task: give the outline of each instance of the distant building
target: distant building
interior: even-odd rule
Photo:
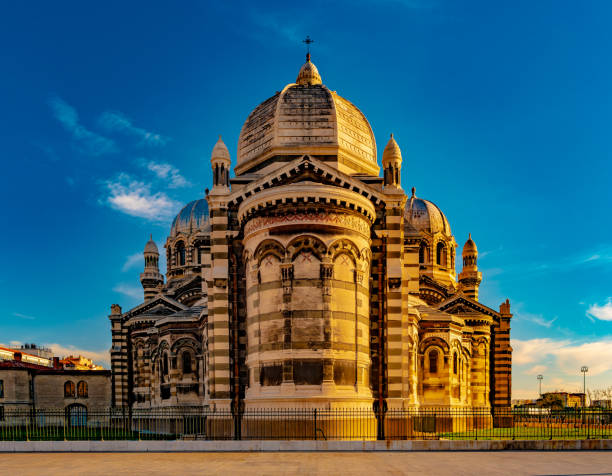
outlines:
[[[13,349],[23,352],[40,357],[48,359],[52,359],[53,355],[52,351],[50,348],[39,346],[33,343],[26,343],[21,345],[19,349]]]
[[[65,369],[84,370],[104,370],[103,366],[95,365],[92,360],[79,355],[80,356],[71,356],[73,355],[60,359],[60,364],[62,364]]]
[[[586,402],[584,393],[555,392],[549,392],[543,394],[541,398],[537,401],[539,405],[546,401],[550,401],[557,397],[560,401],[563,407],[570,407],[575,408],[580,407],[584,407]]]
[[[107,408],[111,405],[111,371],[104,370],[65,368],[58,357],[50,359],[17,350],[0,347],[0,421],[6,411],[18,409],[64,409],[69,413],[86,411],[90,409]],[[74,358],[78,362],[82,359],[91,363],[90,359]]]
[[[591,407],[596,407],[608,409],[612,408],[612,400],[610,399],[600,399],[598,400],[592,400],[591,403]]]
[[[22,362],[43,367],[53,367],[54,363],[53,358],[39,355],[30,351],[33,349],[13,349],[5,347],[0,347],[0,364],[4,361],[15,362]]]
[[[536,400],[532,399],[516,399],[512,400],[512,406],[518,407],[535,406],[536,404]]]

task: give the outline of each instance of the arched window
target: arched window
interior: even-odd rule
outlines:
[[[182,355],[182,362],[183,374],[188,374],[192,373],[192,360],[191,355],[188,351],[184,351]]]
[[[77,396],[80,398],[87,398],[88,396],[88,387],[87,382],[83,381],[79,381],[77,385]]]
[[[186,253],[185,246],[183,242],[179,242],[176,246],[177,264],[178,265],[183,267],[186,263]]]
[[[428,354],[429,360],[429,369],[430,373],[437,373],[438,369],[438,351],[434,349],[434,350],[430,351],[429,356]]]
[[[446,256],[444,243],[440,242],[437,244],[436,251],[436,263],[439,265],[446,266]]]
[[[453,373],[456,374],[458,373],[458,359],[456,351],[453,355]]]
[[[419,249],[419,263],[424,264],[427,262],[427,247],[426,243],[422,242],[421,243]]]
[[[74,382],[70,381],[66,381],[64,385],[64,397],[66,398],[75,397],[75,386]]]
[[[169,368],[168,361],[168,354],[166,353],[164,353],[163,359],[162,374],[165,375],[163,376],[168,375],[168,366]]]

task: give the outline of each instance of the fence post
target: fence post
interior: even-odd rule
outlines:
[[[317,440],[317,410],[315,407],[314,412],[314,439]]]
[[[550,436],[550,440],[554,439],[553,438],[553,418],[552,409],[550,409],[549,418]]]
[[[586,411],[586,409],[587,408],[583,407],[583,412],[585,412],[585,417],[587,421],[587,439],[590,439],[590,426],[589,415]]]

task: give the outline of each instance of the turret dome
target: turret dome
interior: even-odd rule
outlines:
[[[463,256],[477,254],[478,252],[475,242],[473,241],[471,237],[471,232],[468,239],[465,244],[463,248],[462,254]]]
[[[412,195],[407,201],[404,214],[405,222],[413,226],[416,230],[431,233],[441,232],[449,236],[451,235],[451,229],[448,220],[440,209],[433,203],[427,200],[416,197],[414,188],[412,188]]]
[[[226,160],[231,162],[230,154],[227,147],[223,141],[221,136],[219,136],[218,140],[215,145],[212,151],[211,158],[216,159]]]
[[[374,134],[364,114],[354,105],[323,85],[317,67],[308,58],[299,73],[295,83],[291,83],[256,107],[247,118],[240,133],[235,171],[237,176],[248,173],[265,174],[302,155],[310,155],[324,158],[325,162],[348,174],[379,175]]]
[[[156,244],[153,240],[151,235],[149,240],[146,244],[144,249],[144,253],[152,253],[159,254],[158,248]]]
[[[208,203],[206,199],[200,199],[187,203],[172,222],[170,236],[175,237],[181,232],[189,234],[199,231],[209,231],[210,229]]]
[[[397,161],[401,162],[402,160],[401,151],[399,147],[392,134],[391,134],[390,138],[383,152],[383,163]]]

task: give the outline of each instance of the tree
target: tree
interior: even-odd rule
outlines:
[[[550,408],[554,410],[559,410],[564,408],[563,398],[559,395],[554,393],[544,393],[540,399],[538,399],[537,404],[540,407],[546,408]]]

